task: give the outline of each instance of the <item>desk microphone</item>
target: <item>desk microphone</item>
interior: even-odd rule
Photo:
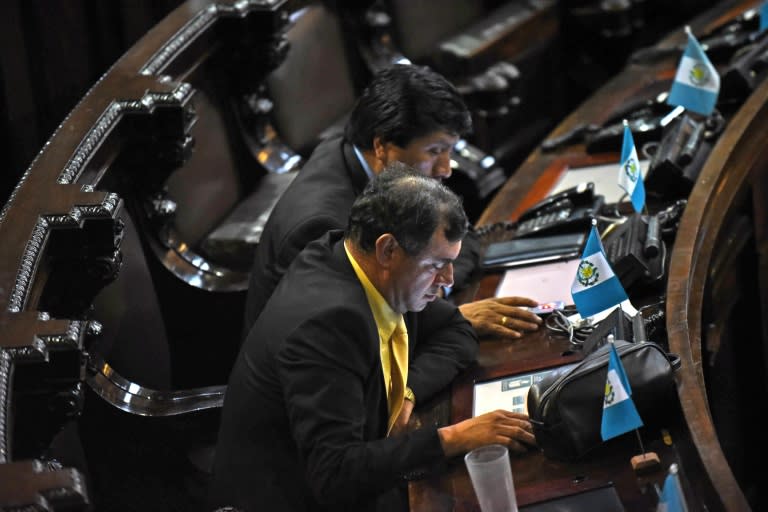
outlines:
[[[645,322],[641,314],[639,312],[633,316],[632,319],[633,341],[638,342],[646,341]]]
[[[658,256],[660,252],[660,228],[658,216],[654,215],[649,217],[645,242],[643,250],[645,256],[651,258]]]

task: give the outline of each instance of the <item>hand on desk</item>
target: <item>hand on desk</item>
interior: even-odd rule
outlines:
[[[520,297],[502,297],[500,298],[490,298],[462,304],[459,308],[464,317],[472,324],[479,337],[488,336],[520,338],[526,331],[536,331],[542,322],[539,316],[523,308],[537,306],[538,302],[528,298]]]
[[[532,427],[527,415],[503,410],[496,410],[437,430],[446,456],[450,457],[462,454],[481,446],[498,443],[508,447],[509,451],[523,453],[527,451],[529,446],[537,446]]]

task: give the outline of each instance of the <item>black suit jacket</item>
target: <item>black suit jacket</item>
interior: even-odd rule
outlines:
[[[284,276],[248,336],[237,359],[227,388],[216,454],[213,483],[214,505],[235,505],[246,510],[294,511],[317,510],[350,511],[397,510],[389,500],[392,490],[404,485],[403,474],[438,462],[444,457],[435,426],[426,427],[401,436],[386,437],[387,405],[380,360],[379,336],[365,293],[346,256],[341,231],[333,231],[307,246]],[[447,386],[457,373],[475,360],[478,342],[470,325],[453,304],[439,298],[421,312],[406,314],[410,359],[408,383],[418,398],[426,399]]]
[[[331,229],[346,229],[351,205],[367,184],[368,178],[351,146],[340,135],[324,141],[319,145],[275,206],[268,219],[256,250],[254,264],[251,272],[245,308],[244,336],[256,320],[280,279],[296,256],[309,242],[318,238]],[[474,232],[470,231],[463,241],[461,252],[454,264],[454,290],[468,285],[478,267],[480,243]]]

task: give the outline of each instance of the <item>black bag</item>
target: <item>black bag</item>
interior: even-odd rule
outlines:
[[[601,436],[602,411],[610,346],[605,344],[575,365],[566,366],[531,386],[527,399],[528,413],[539,446],[547,457],[565,461],[573,461],[603,443]],[[679,365],[679,358],[666,353],[662,347],[652,342],[633,343],[617,340],[615,346],[629,381],[632,392],[632,398],[645,427],[663,419],[676,395],[673,372]]]

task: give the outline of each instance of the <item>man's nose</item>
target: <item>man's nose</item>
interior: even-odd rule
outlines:
[[[437,277],[438,284],[442,287],[443,286],[452,287],[454,280],[453,263],[448,263],[438,272]]]
[[[451,164],[451,151],[449,150],[441,153],[437,158],[433,167],[433,173],[434,177],[446,179],[450,177],[452,173]]]

